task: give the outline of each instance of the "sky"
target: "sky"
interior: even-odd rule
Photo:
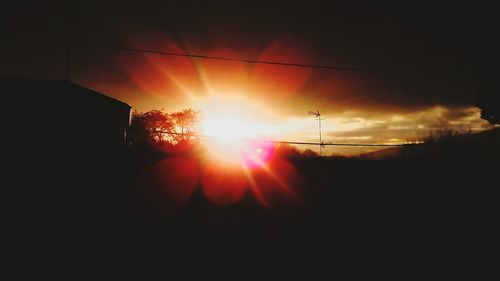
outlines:
[[[494,66],[496,17],[493,7],[476,2],[470,4],[436,1],[420,1],[413,3],[400,3],[404,1],[112,1],[73,1],[67,10],[64,1],[38,1],[12,4],[2,11],[4,39],[0,77],[66,79],[66,52],[64,44],[69,25],[70,41],[79,44],[92,44],[241,59],[418,73],[414,75],[367,71],[351,71],[258,64],[129,52],[79,46],[71,47],[69,80],[126,102],[139,112],[154,109],[174,111],[192,107],[209,115],[230,118],[230,114],[246,118],[261,125],[266,138],[295,141],[318,141],[318,123],[307,111],[319,110],[322,115],[323,141],[328,142],[361,143],[400,143],[422,135],[432,129],[447,127],[480,131],[492,127],[480,117],[480,110],[474,107],[474,95],[479,91],[484,71]],[[328,148],[327,153],[357,153],[369,149],[340,148]]]

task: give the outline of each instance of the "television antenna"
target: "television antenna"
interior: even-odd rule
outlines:
[[[320,156],[322,156],[323,146],[324,146],[322,140],[322,134],[321,119],[322,121],[321,115],[319,111],[320,110],[315,110],[317,111],[309,111],[308,114],[310,115],[314,115],[317,120],[318,118],[319,128],[319,140],[320,152]]]

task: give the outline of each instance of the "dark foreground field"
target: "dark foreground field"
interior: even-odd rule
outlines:
[[[193,155],[159,156],[144,156],[130,152],[111,156],[83,154],[77,157],[69,155],[59,157],[57,165],[34,163],[29,176],[17,179],[23,189],[23,201],[16,202],[15,213],[20,215],[19,224],[26,229],[20,236],[31,249],[39,249],[38,253],[49,251],[69,256],[89,254],[99,259],[101,252],[124,253],[146,249],[171,252],[200,251],[207,248],[217,251],[225,249],[236,252],[260,249],[277,249],[318,251],[336,255],[368,256],[377,261],[385,253],[396,259],[422,257],[427,260],[454,259],[475,256],[489,247],[495,232],[497,199],[495,192],[498,187],[498,165],[489,161],[472,160],[462,161],[373,161],[300,158],[288,162],[300,176],[292,181],[294,196],[272,191],[266,193],[268,206],[263,206],[249,190],[237,203],[221,206],[209,201],[198,182],[190,195],[179,199],[179,194],[165,191],[175,190],[177,182],[161,178],[162,171],[154,168],[157,163],[173,157],[191,159]],[[176,179],[182,181],[185,177],[181,176]]]

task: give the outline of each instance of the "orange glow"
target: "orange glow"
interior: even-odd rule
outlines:
[[[203,59],[145,54],[135,55],[117,55],[116,60],[119,65],[134,84],[141,94],[151,95],[151,108],[164,108],[169,111],[190,107],[201,112],[200,127],[206,154],[195,163],[190,160],[167,160],[154,167],[138,180],[136,191],[140,191],[135,200],[141,200],[142,207],[160,212],[171,212],[171,210],[162,210],[163,205],[176,209],[184,203],[191,195],[196,185],[201,187],[206,198],[214,204],[223,205],[237,203],[246,193],[255,196],[260,204],[267,206],[276,206],[277,198],[288,199],[295,198],[295,189],[300,183],[300,176],[286,160],[276,160],[274,145],[262,140],[270,137],[279,130],[276,121],[283,125],[281,106],[273,108],[276,112],[272,112],[270,105],[266,108],[262,104],[281,104],[298,93],[311,74],[311,70],[303,68],[286,68],[269,65],[256,65],[230,61],[225,62]],[[289,38],[283,38],[272,41],[266,46],[253,46],[239,54],[226,46],[210,46],[203,50],[193,49],[193,44],[188,40],[178,43],[158,33],[153,32],[148,36],[139,36],[144,40],[131,42],[132,46],[148,49],[155,49],[178,53],[201,53],[209,56],[240,57],[245,53],[252,54],[248,59],[304,63],[310,62],[298,43]]]
[[[198,102],[202,113],[201,129],[203,134],[208,139],[204,142],[209,153],[208,157],[227,164],[231,163],[235,165],[259,166],[261,162],[265,162],[271,153],[271,147],[267,144],[258,140],[265,137],[265,135],[272,131],[272,127],[263,123],[258,123],[263,117],[268,118],[271,114],[263,107],[242,97],[236,96],[214,96]]]
[[[272,118],[270,111],[255,102],[238,95],[213,95],[208,98],[198,100],[196,105],[201,111],[202,116],[201,127],[202,133],[206,136],[214,138],[219,141],[226,143],[240,141],[246,139],[262,137],[271,132],[272,128],[264,123],[266,119]]]
[[[210,137],[205,143],[207,153],[206,158],[208,162],[204,167],[202,182],[203,191],[208,200],[216,204],[223,205],[234,203],[244,196],[248,188],[261,205],[271,207],[279,206],[283,201],[290,202],[296,200],[295,191],[301,184],[300,174],[286,160],[280,159],[275,155],[275,147],[273,143],[265,141],[261,138],[271,131],[272,127],[257,121],[270,113],[265,108],[243,98],[223,96],[218,96],[204,103],[202,127],[203,135]]]
[[[233,158],[225,158],[222,160],[215,158],[209,158],[203,168],[201,183],[203,188],[203,191],[208,200],[219,205],[226,205],[238,202],[246,193],[248,189],[261,205],[268,207],[280,207],[294,205],[300,202],[298,195],[303,184],[302,178],[299,172],[288,161],[273,154],[273,145],[257,143],[246,143],[240,153]]]
[[[114,57],[116,63],[138,91],[134,93],[134,99],[141,97],[140,110],[152,108],[165,108],[170,111],[188,107],[195,107],[197,99],[220,94],[251,96],[253,100],[268,103],[281,103],[287,101],[301,91],[303,87],[311,76],[312,70],[305,68],[296,68],[259,64],[250,64],[234,61],[222,61],[207,59],[159,55],[155,54],[133,54],[117,52]],[[147,29],[147,31],[142,30],[135,35],[131,33],[129,46],[144,49],[151,49],[180,54],[194,53],[209,56],[217,56],[231,58],[245,58],[250,60],[277,61],[297,63],[311,63],[314,59],[305,44],[291,37],[276,38],[265,45],[248,45],[235,49],[232,41],[227,41],[226,34],[220,38],[220,32],[212,34],[218,45],[210,45],[200,48],[198,44],[187,38],[173,40],[160,31]],[[149,95],[149,99],[144,99],[144,95]]]
[[[163,219],[177,213],[191,196],[198,184],[199,178],[199,170],[197,162],[193,159],[188,157],[174,157],[176,158],[165,159],[159,162],[139,175],[130,187],[129,192],[130,202],[137,215],[149,222],[154,223],[160,222]]]
[[[299,172],[295,169],[291,163],[279,157],[275,157],[259,169],[247,169],[246,172],[249,179],[251,191],[262,205],[270,207],[278,207],[287,205],[300,203],[299,200],[298,194],[303,185],[303,180]]]
[[[242,141],[242,140],[256,137],[262,132],[264,128],[255,123],[243,120],[236,117],[231,120],[220,119],[216,119],[206,120],[202,122],[202,129],[205,135],[212,137],[223,143],[232,143]]]
[[[203,171],[202,180],[203,191],[208,200],[219,205],[225,205],[237,202],[238,200],[242,198],[246,191],[248,183],[244,172],[241,166],[233,165],[224,165],[217,161],[211,161],[206,164]]]

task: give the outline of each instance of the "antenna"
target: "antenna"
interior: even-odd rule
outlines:
[[[71,45],[71,28],[70,7],[70,1],[67,1],[65,6],[66,20],[65,25],[66,23],[66,30],[65,47],[66,55],[65,53],[66,59],[65,74],[67,82],[68,81],[70,81],[70,75]]]
[[[320,152],[320,156],[322,156],[323,147],[322,136],[321,119],[322,121],[321,115],[319,111],[320,110],[316,110],[316,112],[312,111],[309,111],[308,113],[309,115],[313,115],[318,119],[319,125],[319,142]]]
[[[312,111],[309,111],[308,114],[311,115],[315,115],[316,118],[320,117],[320,114],[318,110],[316,112]]]

